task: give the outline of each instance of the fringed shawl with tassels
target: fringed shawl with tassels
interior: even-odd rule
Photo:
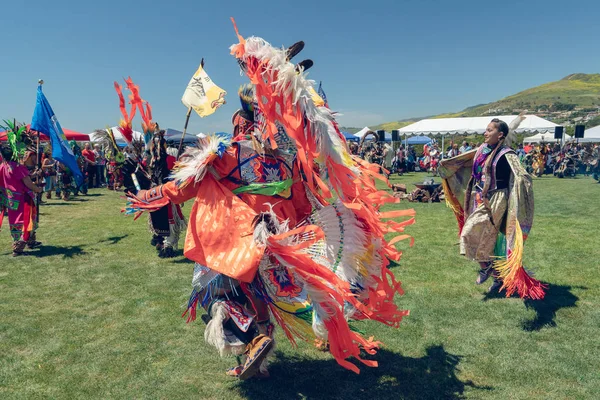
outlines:
[[[523,169],[516,154],[512,151],[503,152],[512,172],[509,184],[508,205],[506,217],[506,256],[495,261],[492,266],[500,273],[507,298],[516,292],[521,298],[542,299],[545,293],[545,285],[529,275],[522,264],[524,241],[528,236],[533,222],[534,202],[532,182],[531,176]],[[454,212],[459,225],[460,234],[472,208],[468,196],[473,187],[472,168],[476,150],[449,159],[441,161],[438,171],[443,180],[443,186],[447,204]]]

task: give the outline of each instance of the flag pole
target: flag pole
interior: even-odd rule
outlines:
[[[186,118],[182,135],[180,141],[178,149],[177,159],[182,154],[183,144],[187,129],[189,121],[191,115],[192,107],[189,107],[186,116]]]
[[[41,133],[37,132],[36,149],[36,184],[39,184],[40,176],[39,174],[42,172],[41,164],[40,143],[40,134]],[[40,204],[42,197],[41,192],[37,194],[36,209],[36,224],[39,224]],[[44,83],[43,79],[39,79],[38,84],[40,87]]]
[[[179,158],[180,157],[182,153],[184,140],[186,133],[188,125],[192,110],[192,107],[189,107],[186,116],[186,118],[182,135],[179,144],[177,158]],[[201,67],[204,68],[204,58],[202,58],[201,61]]]

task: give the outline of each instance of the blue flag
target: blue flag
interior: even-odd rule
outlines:
[[[52,149],[52,157],[64,165],[69,168],[75,179],[78,187],[84,182],[84,178],[80,170],[76,159],[69,145],[62,129],[56,116],[42,91],[42,86],[39,85],[37,91],[37,99],[31,125],[31,129],[38,132],[46,134],[50,138]]]
[[[322,82],[320,81],[317,93],[322,98],[324,102],[326,107],[328,107],[328,103],[326,95],[323,89],[322,88]]]

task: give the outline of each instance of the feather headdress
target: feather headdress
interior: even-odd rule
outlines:
[[[254,114],[254,89],[252,84],[246,84],[239,87],[238,93],[243,111],[253,120]]]
[[[99,144],[108,152],[113,156],[114,156],[117,162],[124,162],[124,157],[117,143],[111,128],[107,127],[106,129],[99,129],[94,131],[94,136],[97,143]]]
[[[129,114],[128,114],[126,109],[125,100],[122,91],[122,87],[115,80],[114,86],[119,98],[119,105],[123,118],[120,120],[118,129],[121,134],[128,145],[131,145],[133,140],[133,136],[132,121],[135,115],[136,111],[136,105],[132,104]]]
[[[127,86],[131,93],[130,96],[130,101],[133,107],[136,107],[139,111],[142,118],[142,125],[143,137],[146,148],[146,150],[150,150],[152,139],[158,125],[152,121],[152,109],[149,103],[141,98],[139,91],[139,86],[133,83],[132,79],[129,77],[126,81]]]
[[[27,125],[18,123],[15,121],[4,120],[5,126],[0,126],[0,128],[4,129],[6,134],[7,142],[12,153],[12,160],[17,161],[25,156],[28,151],[35,151],[34,141]]]

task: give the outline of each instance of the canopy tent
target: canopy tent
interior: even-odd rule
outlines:
[[[204,138],[208,136],[207,134],[203,133],[199,133],[196,135],[195,136],[199,138]],[[217,132],[214,134],[219,135],[226,136],[231,134],[224,132]]]
[[[595,127],[588,129],[585,130],[583,138],[578,139],[578,142],[583,143],[600,143],[600,125]]]
[[[552,133],[539,133],[535,135],[530,137],[525,138],[523,142],[526,144],[533,143],[550,142],[554,142],[560,139],[554,139],[554,134]],[[571,140],[571,136],[567,135],[563,133],[564,137],[563,138],[564,141],[568,141]]]
[[[402,141],[406,144],[411,145],[422,145],[430,143],[433,140],[429,137],[423,136],[410,136],[406,140]]]
[[[124,139],[117,126],[110,128],[111,129],[117,143],[117,145],[122,147],[126,146],[126,143]],[[133,131],[133,138],[137,140],[142,140],[143,138],[143,134],[137,131]],[[89,134],[89,140],[93,142],[97,141],[95,133],[93,133],[93,132]]]
[[[385,132],[385,142],[392,142],[392,137],[391,133]],[[358,134],[356,134],[354,135],[356,140],[361,140],[364,135],[364,134],[359,137],[358,138]],[[375,140],[375,136],[374,136],[370,135],[372,136],[366,138],[365,140]],[[376,135],[377,137],[378,138],[380,136]],[[375,133],[377,133],[376,131]],[[378,140],[380,139],[376,139]]]
[[[359,138],[359,139],[363,137],[370,129],[369,127],[365,127],[358,132],[353,135]]]
[[[169,145],[173,145],[178,146],[180,142],[183,132],[168,127],[165,131],[165,138]],[[192,134],[186,133],[184,139],[184,143],[194,143],[198,140],[197,136]]]
[[[509,124],[518,116],[516,115],[506,115],[504,116],[470,117],[460,118],[451,118],[425,119],[409,125],[400,129],[400,134],[413,135],[440,136],[483,134],[492,119],[497,118]],[[517,133],[521,133],[525,132],[530,133],[553,133],[557,124],[534,115],[526,115],[524,120],[516,131]]]
[[[78,132],[63,128],[63,132],[67,140],[84,141],[89,141],[90,139],[89,135]],[[45,142],[50,141],[49,137],[44,134],[40,134],[40,140]],[[0,134],[0,141],[6,141],[6,132],[2,131]],[[27,127],[30,128],[30,124],[28,124]]]
[[[347,141],[357,141],[361,139],[355,135],[348,132],[342,132],[342,133],[344,137]]]

